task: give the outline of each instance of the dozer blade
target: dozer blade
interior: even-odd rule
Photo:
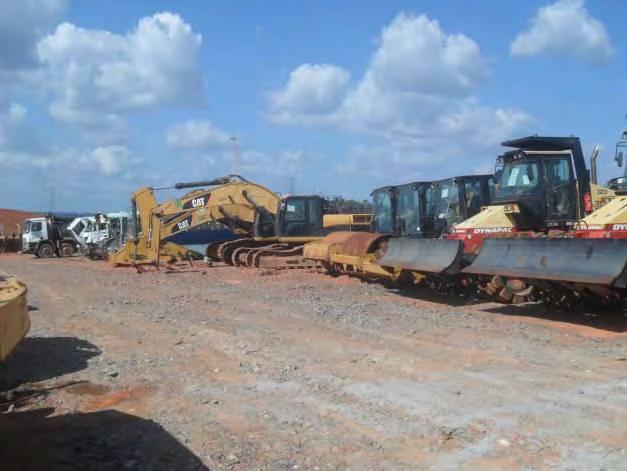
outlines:
[[[436,273],[453,274],[458,272],[463,248],[462,241],[458,240],[407,238],[392,238],[387,243],[387,249],[382,257],[375,262],[382,266],[402,269],[425,273]]]
[[[485,239],[479,254],[470,266],[462,270],[467,273],[494,275],[519,278],[551,280],[578,283],[596,284],[624,288],[627,280],[622,275],[627,262],[627,240],[609,239],[515,239],[495,238]]]

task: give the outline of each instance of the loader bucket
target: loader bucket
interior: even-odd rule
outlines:
[[[0,273],[0,362],[4,361],[13,351],[19,342],[24,338],[30,327],[30,322],[26,298],[27,290],[25,285],[13,277],[1,272]]]
[[[515,239],[496,238],[485,239],[479,254],[470,266],[462,270],[466,273],[493,275],[521,278],[550,280],[611,286],[624,288],[627,280],[622,275],[627,262],[627,240],[609,239]]]
[[[419,238],[397,238],[388,240],[387,249],[382,257],[377,260],[378,265],[426,273],[438,273],[453,274],[459,272],[463,245],[461,240],[454,240]]]

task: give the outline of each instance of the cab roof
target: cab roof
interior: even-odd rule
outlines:
[[[581,148],[579,137],[555,137],[539,136],[535,135],[506,141],[502,143],[503,146],[517,149],[556,151],[563,151],[568,150],[572,151],[578,147]]]

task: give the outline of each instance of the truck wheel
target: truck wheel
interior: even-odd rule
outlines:
[[[37,256],[41,258],[49,258],[53,257],[54,253],[53,247],[49,244],[46,243],[41,245],[40,246],[37,251]]]
[[[71,257],[74,253],[74,247],[70,244],[61,244],[60,256],[65,257]]]

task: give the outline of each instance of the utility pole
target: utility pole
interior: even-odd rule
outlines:
[[[54,212],[55,204],[55,190],[54,186],[51,186],[50,189],[50,193],[49,197],[50,197],[49,203],[50,205],[49,212],[52,213]]]
[[[295,177],[291,176],[290,178],[289,176],[289,194],[292,195],[295,193]]]
[[[232,145],[232,174],[236,174],[236,170],[237,150],[237,141],[236,137],[232,137],[230,138]]]

